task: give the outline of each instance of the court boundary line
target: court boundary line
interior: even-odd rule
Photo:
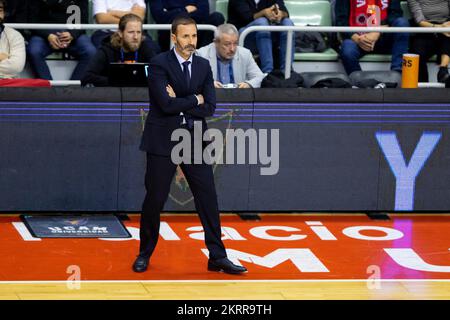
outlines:
[[[231,283],[229,282],[238,283],[260,283],[271,282],[290,283],[327,282],[337,282],[335,283],[344,282],[353,283],[364,282],[440,282],[450,282],[450,279],[328,279],[330,280],[322,279],[291,279],[293,280],[284,279],[276,280],[272,279],[260,280],[262,279],[252,280],[229,280],[219,279],[217,280],[52,280],[46,281],[42,280],[36,281],[0,281],[0,285],[5,284],[47,284],[84,283],[88,284],[93,283],[117,284],[122,283]]]

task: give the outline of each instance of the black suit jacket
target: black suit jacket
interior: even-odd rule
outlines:
[[[253,15],[258,12],[277,3],[282,11],[289,12],[286,8],[283,0],[260,0],[257,6],[253,0],[229,0],[228,7],[228,22],[235,25],[238,30],[243,27],[247,25],[254,20]]]
[[[171,142],[171,136],[173,131],[181,127],[182,119],[179,112],[183,112],[185,116],[196,121],[202,121],[202,127],[204,132],[207,128],[205,118],[213,116],[216,106],[216,98],[211,68],[208,60],[194,55],[192,61],[190,86],[187,85],[182,69],[173,50],[159,54],[151,60],[149,68],[149,87],[150,109],[145,125],[145,128],[142,137],[140,149],[152,154],[166,156],[170,156],[172,149],[178,142]],[[176,98],[170,98],[165,88],[169,83],[176,93]],[[194,94],[202,94],[206,103],[197,106],[197,99]]]

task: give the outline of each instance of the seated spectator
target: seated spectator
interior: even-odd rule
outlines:
[[[50,80],[53,80],[48,66],[46,62],[46,57],[54,52],[63,52],[69,54],[77,59],[78,63],[71,76],[70,80],[79,80],[83,75],[89,61],[95,53],[95,49],[89,37],[81,30],[71,30],[67,29],[59,30],[33,30],[27,46],[27,53],[31,67],[38,78]],[[33,0],[30,4],[30,9],[33,14],[32,19],[32,23],[53,23],[66,24],[69,18],[72,18],[72,13],[67,11],[68,6],[76,5],[80,8],[81,16],[81,23],[87,23],[88,0],[63,0],[57,1]]]
[[[391,70],[402,72],[402,55],[408,51],[409,34],[405,33],[390,33],[368,32],[360,33],[341,33],[342,40],[340,55],[345,69],[348,75],[355,71],[361,71],[359,60],[363,55],[370,53],[392,54],[391,66]],[[375,4],[379,9],[381,21],[376,21],[376,14],[371,11],[372,9],[366,0],[359,1],[343,0],[337,0],[335,8],[336,12],[336,26],[342,26],[361,27],[371,25],[371,26],[392,27],[409,27],[409,22],[403,16],[399,0],[392,0],[388,2],[381,0],[375,0]]]
[[[224,24],[219,26],[215,34],[214,42],[197,50],[197,54],[205,59],[209,60],[213,74],[214,82],[216,88],[222,88],[226,85],[233,84],[240,88],[259,88],[264,75],[254,60],[250,50],[243,47],[238,46],[239,33],[235,26],[231,24]]]
[[[428,82],[428,73],[427,62],[434,54],[438,54],[438,62],[440,66],[437,76],[438,82],[445,83],[449,77],[448,66],[450,59],[450,33],[437,33],[433,34],[429,33],[417,33],[412,37],[411,46],[411,52],[415,53],[420,55],[419,64],[419,82]],[[450,1],[434,0],[408,0],[408,5],[411,13],[417,26],[422,27],[450,27]]]
[[[31,0],[7,0],[7,8],[6,13],[7,19],[6,19],[8,23],[26,23],[30,22],[30,18],[29,4]],[[23,35],[25,39],[29,39],[30,35],[30,31],[28,30],[22,29],[18,31]]]
[[[25,44],[24,39],[19,32],[3,24],[5,16],[6,2],[5,0],[0,0],[0,78],[5,79],[16,78],[23,69],[25,64],[26,55],[25,50]]]
[[[103,43],[93,58],[88,67],[85,75],[81,81],[81,85],[85,86],[90,84],[94,86],[109,86],[108,72],[110,63],[116,62],[129,63],[135,62],[148,63],[155,54],[153,50],[143,38],[142,21],[139,16],[132,14],[128,14],[121,17],[119,22],[118,31],[110,36],[104,39]]]
[[[118,24],[121,17],[130,13],[137,15],[143,20],[145,19],[146,7],[144,0],[134,0],[130,1],[122,0],[93,0],[93,14],[97,24]],[[96,30],[92,36],[92,41],[97,49],[101,46],[104,39],[112,35],[115,32],[111,30]]]
[[[228,6],[228,11],[229,23],[234,24],[238,29],[241,34],[247,27],[254,26],[270,26],[275,25],[290,26],[294,25],[284,4],[284,0],[262,0],[258,1],[240,0],[230,0]],[[285,64],[287,37],[287,32],[279,32],[262,31],[250,33],[246,38],[244,45],[254,53],[258,53],[262,72],[269,73],[274,69],[274,63],[273,52],[279,52],[279,63],[278,68],[284,70]],[[291,60],[293,62],[295,45],[292,45]],[[291,40],[295,43],[295,32]]]
[[[152,16],[156,23],[161,24],[171,24],[176,16],[180,15],[184,15],[194,19],[197,24],[208,24],[216,26],[223,24],[225,21],[224,17],[221,13],[217,12],[210,13],[209,4],[208,0],[150,0],[150,8]],[[169,50],[170,40],[170,31],[159,31],[158,35],[159,44],[163,52]],[[204,46],[212,42],[213,38],[213,33],[210,31],[199,31],[198,36],[198,47]]]

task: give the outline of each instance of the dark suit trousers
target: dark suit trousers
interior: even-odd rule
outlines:
[[[147,169],[145,179],[145,184],[147,192],[144,200],[140,226],[140,251],[139,255],[146,258],[150,258],[156,246],[159,237],[160,219],[160,213],[168,197],[172,180],[176,170],[176,165],[172,162],[170,157],[160,156],[147,153]],[[205,164],[181,164],[180,166],[186,178],[194,197],[195,206],[200,218],[205,234],[205,241],[211,259],[218,259],[226,257],[226,253],[225,248],[221,239],[221,233],[220,220],[212,166]]]

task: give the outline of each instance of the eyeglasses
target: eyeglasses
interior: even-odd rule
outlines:
[[[238,46],[238,42],[225,42],[227,43],[222,43],[221,45],[226,48],[233,47],[234,47]]]

